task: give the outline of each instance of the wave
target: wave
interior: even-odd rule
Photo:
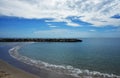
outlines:
[[[108,74],[95,71],[83,70],[76,68],[72,67],[74,66],[66,65],[68,66],[64,65],[58,65],[50,64],[46,62],[44,62],[40,60],[35,60],[30,58],[26,56],[20,55],[18,51],[21,47],[19,46],[17,46],[9,50],[9,52],[10,56],[11,56],[16,59],[20,61],[35,67],[39,68],[43,68],[48,70],[57,72],[61,74],[71,75],[75,77],[84,78],[120,78],[120,76],[119,76],[112,74]]]

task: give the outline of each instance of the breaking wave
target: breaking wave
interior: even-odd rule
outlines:
[[[83,70],[76,68],[73,67],[69,65],[65,66],[66,65],[56,65],[47,63],[39,60],[35,60],[30,58],[26,56],[20,55],[18,51],[21,47],[19,46],[17,46],[9,50],[9,52],[10,56],[11,56],[16,59],[20,61],[30,65],[38,68],[42,68],[53,71],[57,72],[62,74],[71,75],[75,77],[84,78],[120,78],[120,76],[119,76],[112,74],[101,73],[96,71]]]

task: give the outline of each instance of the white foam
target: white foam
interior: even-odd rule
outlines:
[[[50,64],[39,60],[35,60],[25,56],[19,54],[18,50],[20,49],[20,46],[17,46],[9,50],[9,54],[14,58],[20,61],[30,65],[34,66],[38,68],[44,68],[48,70],[50,70],[63,74],[71,75],[77,77],[82,78],[80,77],[87,78],[96,78],[94,77],[101,78],[120,78],[120,76],[119,76],[112,74],[101,73],[96,71],[83,70],[76,68],[73,67],[69,65],[70,66],[58,65]]]

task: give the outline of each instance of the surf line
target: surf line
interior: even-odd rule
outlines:
[[[14,58],[14,59],[18,59],[17,60],[22,62],[26,64],[28,64],[35,67],[40,68],[44,68],[44,69],[57,72],[61,74],[71,75],[75,77],[79,77],[82,78],[80,77],[91,78],[99,77],[102,78],[120,78],[120,76],[119,76],[112,74],[103,73],[95,71],[83,70],[82,70],[78,68],[74,68],[73,66],[67,65],[58,65],[50,64],[46,62],[44,62],[40,60],[35,60],[30,58],[26,56],[21,55],[18,50],[22,47],[20,46],[16,46],[12,48],[9,50],[9,52],[10,56]]]

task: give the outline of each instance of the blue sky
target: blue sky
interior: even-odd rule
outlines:
[[[29,38],[27,37],[36,38],[72,38],[79,38],[100,37],[120,37],[120,0],[51,0],[51,2],[48,1],[50,0],[12,0],[14,1],[6,0],[0,0],[0,37],[2,38],[11,37],[24,38],[22,37]]]

